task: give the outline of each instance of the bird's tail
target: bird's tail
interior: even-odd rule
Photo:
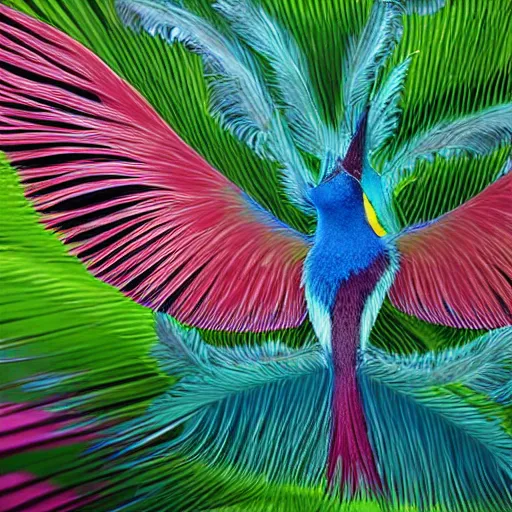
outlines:
[[[368,431],[360,394],[354,370],[350,375],[335,376],[332,405],[330,445],[327,469],[328,484],[330,491],[336,494],[341,491],[342,495],[347,498],[358,496],[364,497],[367,495],[378,496],[382,494],[382,481],[378,471],[373,451],[368,436]]]

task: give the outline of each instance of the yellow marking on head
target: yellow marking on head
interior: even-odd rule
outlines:
[[[375,211],[367,196],[363,192],[363,199],[366,218],[368,222],[376,234],[381,237],[385,235],[386,232],[379,222]]]

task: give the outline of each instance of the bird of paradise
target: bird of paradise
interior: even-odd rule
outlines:
[[[400,119],[400,99],[413,54],[391,69],[383,79],[377,80],[403,34],[403,16],[431,16],[445,2],[376,0],[362,33],[349,39],[342,66],[343,115],[334,127],[323,120],[303,53],[289,33],[261,7],[248,0],[218,0],[214,6],[230,27],[229,35],[180,4],[167,0],[116,0],[117,13],[126,26],[171,44],[179,42],[201,57],[210,87],[210,113],[223,127],[262,158],[278,163],[284,193],[295,207],[316,220],[315,233],[305,234],[284,223],[224,176],[181,139],[144,98],[87,49],[58,30],[7,7],[1,6],[0,146],[23,180],[24,190],[46,227],[56,232],[94,276],[157,313],[159,343],[154,352],[163,370],[181,380],[151,404],[144,416],[104,429],[91,452],[109,450],[114,458],[129,457],[131,466],[173,454],[231,464],[243,471],[261,473],[270,481],[322,485],[327,495],[454,510],[507,510],[511,505],[511,439],[500,421],[490,418],[458,396],[440,392],[441,385],[456,382],[468,391],[508,404],[512,297],[512,179],[510,159],[492,184],[460,206],[432,220],[402,228],[393,200],[394,191],[420,160],[485,155],[510,142],[512,135],[512,103],[502,103],[465,117],[437,124],[407,140],[376,172],[372,158],[394,135]],[[457,350],[394,356],[371,345],[370,334],[386,296],[397,310],[432,324],[456,328],[492,330]],[[207,344],[195,329],[249,333],[298,328],[310,318],[316,338],[296,350],[278,342],[224,349]],[[321,163],[315,172],[307,162],[309,155]],[[128,505],[145,510],[140,497]],[[467,425],[464,431],[453,427],[458,421]]]

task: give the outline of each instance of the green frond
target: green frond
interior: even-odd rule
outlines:
[[[0,389],[4,400],[38,398],[41,394],[31,382],[68,374],[73,376],[64,382],[66,390],[80,393],[92,386],[103,386],[89,402],[89,406],[113,408],[120,414],[124,401],[136,396],[137,400],[130,405],[132,410],[142,410],[147,402],[167,385],[168,379],[161,375],[149,353],[150,347],[156,340],[151,311],[136,304],[113,288],[95,279],[76,258],[66,254],[66,249],[56,237],[37,222],[37,215],[22,195],[15,172],[8,165],[4,156],[0,155],[1,197],[2,208],[0,238],[1,287],[4,293],[1,300],[2,322]],[[18,381],[29,390],[29,394],[8,391]]]

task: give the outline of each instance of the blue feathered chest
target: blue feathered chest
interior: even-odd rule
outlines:
[[[387,252],[384,240],[377,235],[366,220],[362,198],[362,193],[359,187],[352,187],[349,181],[343,185],[343,201],[334,202],[331,197],[326,197],[325,203],[321,202],[325,197],[313,197],[317,204],[318,214],[318,223],[313,246],[309,253],[305,263],[304,282],[310,318],[320,342],[330,348],[332,332],[332,314],[336,299],[344,300],[337,295],[341,289],[351,289],[346,285],[349,281],[372,267],[378,261],[382,261]],[[322,187],[328,188],[329,184],[319,186],[317,194],[330,195],[332,188],[322,191]]]

